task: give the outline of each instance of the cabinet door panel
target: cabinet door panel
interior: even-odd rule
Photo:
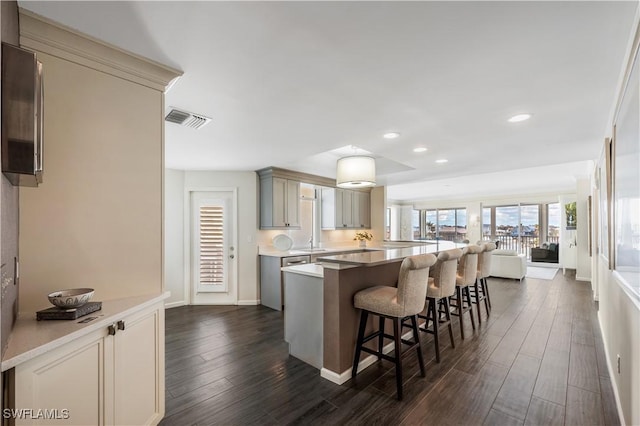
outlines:
[[[360,206],[361,192],[357,191],[352,191],[352,223],[354,228],[361,228],[361,223],[362,225],[361,219]]]
[[[105,425],[104,391],[105,385],[104,365],[105,361],[105,333],[95,333],[90,335],[17,366],[15,372],[15,408],[58,410],[52,412],[59,418],[16,419],[16,425],[31,424],[54,425],[58,424],[73,425]],[[68,418],[64,418],[66,413],[62,410],[67,410]]]
[[[287,180],[287,214],[286,221],[289,227],[300,227],[299,213],[300,203],[300,183],[296,181]]]
[[[351,228],[354,226],[353,215],[353,191],[347,190],[340,190],[342,194],[342,203],[341,207],[342,221],[342,226],[346,228]]]
[[[273,210],[272,225],[274,227],[286,227],[286,221],[287,187],[287,180],[280,178],[273,178],[273,183],[272,206]]]
[[[115,424],[157,424],[164,414],[164,358],[162,350],[164,343],[163,332],[160,328],[163,323],[163,309],[158,309],[151,312],[145,312],[136,316],[128,318],[124,321],[125,330],[119,330],[114,339],[115,351]]]
[[[358,215],[356,221],[356,227],[367,228],[371,228],[370,221],[370,209],[371,211],[370,202],[370,193],[362,192],[358,194],[357,202],[358,206]]]
[[[331,188],[323,188],[321,191],[321,223],[322,229],[335,229],[338,225],[336,221],[337,201],[336,190]]]

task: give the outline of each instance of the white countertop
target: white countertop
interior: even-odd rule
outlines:
[[[346,246],[332,247],[320,248],[316,248],[312,250],[303,248],[284,251],[279,250],[273,247],[259,247],[259,255],[263,256],[278,257],[284,257],[308,255],[323,255],[329,253],[336,253],[340,252],[361,250],[361,248],[356,245],[350,245]]]
[[[258,254],[262,256],[279,257],[284,257],[308,255],[326,255],[332,253],[336,253],[348,251],[356,251],[363,250],[356,241],[352,244],[343,244],[334,246],[310,249],[308,248],[302,248],[292,249],[288,251],[281,251],[272,246],[260,246]],[[400,242],[386,242],[368,243],[365,249],[370,250],[385,250],[397,248],[404,248],[414,246],[419,246],[434,243],[430,241],[408,241]]]
[[[318,258],[318,262],[363,266],[372,266],[399,261],[407,257],[422,254],[431,253],[435,254],[441,251],[457,248],[462,248],[468,245],[439,240],[431,243],[412,247],[403,248],[366,251],[358,253],[349,253],[345,254],[320,256]]]
[[[162,294],[133,297],[107,301],[102,301],[102,309],[74,320],[47,320],[37,321],[35,312],[20,314],[9,337],[8,344],[1,363],[1,371],[5,371],[31,359],[99,329],[108,326],[126,316],[166,299],[171,294],[167,293]],[[99,317],[87,323],[78,323],[88,317]]]
[[[293,273],[303,275],[314,277],[323,278],[324,276],[323,269],[322,265],[312,263],[306,264],[290,266],[281,268],[283,272]]]

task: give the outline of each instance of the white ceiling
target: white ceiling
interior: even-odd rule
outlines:
[[[199,131],[166,123],[166,167],[182,169],[251,170],[275,166],[335,177],[335,155],[328,152],[351,144],[378,157],[378,183],[387,185],[398,200],[427,198],[422,182],[466,177],[467,181],[478,181],[476,175],[595,159],[599,154],[630,34],[637,2],[481,2],[19,2],[20,6],[122,48],[183,70],[184,75],[167,94],[165,104],[212,117],[214,121]],[[513,125],[505,120],[521,111],[535,114],[531,120]],[[555,181],[567,181],[569,166],[546,169],[547,173],[559,173]],[[402,137],[391,141],[381,138],[386,131],[399,131]],[[556,190],[522,184],[520,191]],[[513,184],[494,175],[491,185]],[[412,148],[426,146],[429,151],[415,155]],[[436,165],[435,158],[448,158],[448,164]]]

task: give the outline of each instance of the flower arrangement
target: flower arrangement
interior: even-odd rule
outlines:
[[[355,242],[355,240],[360,241],[370,241],[373,239],[373,235],[370,233],[366,231],[357,231],[353,239]]]

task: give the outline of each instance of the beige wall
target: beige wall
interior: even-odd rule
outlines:
[[[593,256],[592,267],[592,276],[594,280],[595,294],[599,302],[598,318],[603,337],[607,361],[622,424],[633,425],[640,425],[640,301],[636,295],[632,294],[628,286],[638,283],[631,281],[627,285],[618,277],[617,273],[609,270],[609,261],[602,255]],[[640,2],[636,1],[637,5],[633,34],[628,41],[626,62],[621,66],[618,95],[622,93],[622,89],[626,83],[626,72],[632,64],[632,54],[640,41]],[[613,123],[619,99],[619,95],[613,102],[605,138],[613,134]],[[601,220],[597,220],[594,235],[602,232]],[[617,356],[620,356],[620,373],[617,372]],[[591,195],[597,197],[597,191],[593,190]],[[592,176],[593,187],[597,186]],[[601,186],[602,193],[606,194]]]
[[[162,292],[162,125],[162,92],[45,54],[38,54],[44,68],[45,90],[45,166],[44,183],[38,188],[22,189],[20,203],[21,311],[30,311],[48,306],[46,294],[57,289],[80,287],[96,288],[95,301]]]
[[[608,268],[608,260],[600,255],[595,263],[597,265],[599,308],[598,316],[603,337],[612,384],[621,409],[620,416],[624,418],[624,424],[631,425],[640,425],[640,359],[640,304],[634,296],[627,293],[623,285]],[[617,355],[620,356],[621,372],[617,372]]]
[[[170,297],[164,302],[168,306],[178,306],[185,304],[184,277],[184,223],[183,219],[184,211],[183,199],[184,189],[184,172],[179,170],[165,169],[164,224],[164,277],[165,289],[171,293]]]

